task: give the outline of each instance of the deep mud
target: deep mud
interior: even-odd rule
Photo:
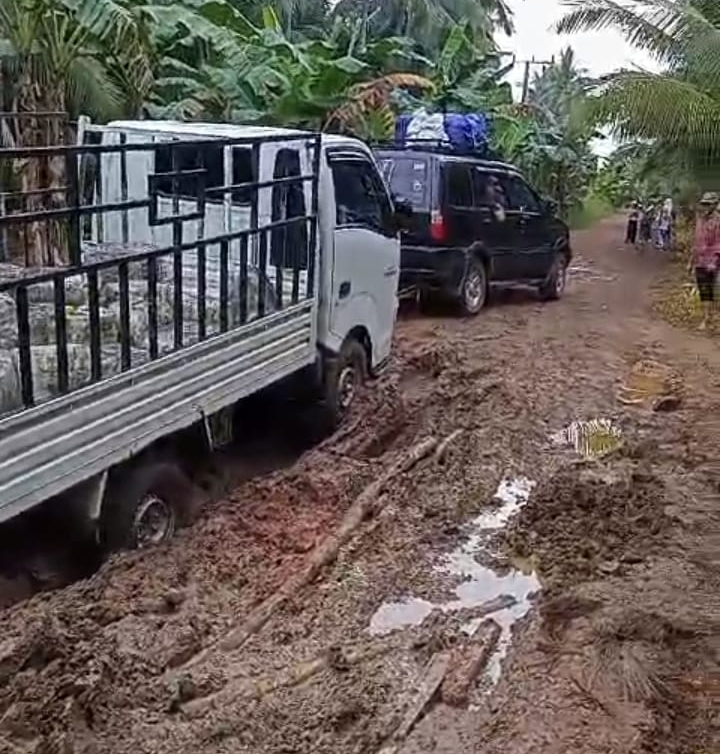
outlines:
[[[366,391],[356,416],[335,436],[305,450],[303,422],[288,430],[283,447],[255,448],[250,459],[235,451],[224,454],[212,484],[216,499],[171,544],[152,552],[118,555],[85,580],[22,601],[0,612],[0,754],[207,754],[211,752],[377,754],[391,744],[397,753],[576,754],[707,754],[720,751],[720,516],[717,454],[720,357],[706,340],[673,330],[653,316],[645,291],[662,270],[661,260],[616,249],[622,228],[612,221],[576,235],[577,272],[563,301],[546,306],[524,291],[499,297],[475,320],[419,316],[411,307],[401,314],[391,368]],[[518,515],[486,545],[508,567],[539,570],[540,588],[527,615],[516,623],[497,683],[480,666],[491,655],[467,629],[487,617],[482,607],[430,612],[421,625],[373,637],[368,628],[380,605],[412,596],[439,606],[452,601],[459,579],[441,568],[448,555],[469,539],[468,523],[496,507],[492,500],[501,479],[522,476],[537,483]],[[444,449],[387,482],[368,518],[313,581],[286,599],[240,647],[226,650],[216,644],[304,566],[317,546],[326,542],[360,492],[415,444],[429,436],[451,439]],[[617,388],[640,358],[665,362],[682,375],[686,394],[677,410],[662,413],[617,402]],[[605,457],[587,462],[549,439],[571,422],[605,416],[624,430],[625,446]],[[447,685],[428,685],[427,672],[447,661]]]
[[[544,581],[550,586],[566,586],[600,574],[613,575],[625,565],[642,562],[647,554],[662,544],[662,536],[671,523],[664,510],[671,500],[663,482],[654,475],[626,468],[614,469],[610,463],[602,470],[570,468],[557,472],[532,493],[528,503],[512,521],[506,534],[508,546],[513,554],[535,562]]]

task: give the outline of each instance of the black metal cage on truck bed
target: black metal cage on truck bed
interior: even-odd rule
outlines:
[[[80,126],[79,144],[0,149],[0,178],[3,200],[0,227],[4,260],[0,265],[0,522],[100,472],[175,429],[179,429],[311,363],[315,357],[318,182],[321,135],[236,127],[237,136],[216,135],[230,127],[166,125],[161,133],[151,121],[134,128]],[[55,266],[27,267],[29,261],[55,262]]]

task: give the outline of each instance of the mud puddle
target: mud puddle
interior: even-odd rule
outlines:
[[[540,583],[531,566],[505,563],[492,548],[491,540],[526,503],[535,484],[532,480],[520,477],[502,480],[493,498],[499,505],[477,516],[468,524],[469,536],[458,547],[445,555],[435,569],[437,573],[463,579],[453,590],[454,598],[444,602],[435,602],[411,596],[398,601],[384,602],[372,617],[369,628],[371,634],[377,636],[385,635],[397,630],[419,625],[436,610],[448,613],[471,609],[480,614],[464,625],[463,630],[469,635],[473,635],[483,621],[490,617],[501,627],[501,637],[488,664],[486,674],[493,684],[500,676],[502,662],[508,651],[511,641],[513,625],[529,612],[533,595],[540,589]]]
[[[580,457],[586,460],[599,459],[618,449],[624,443],[621,429],[609,419],[599,418],[585,421],[575,421],[549,438],[556,446],[573,448]]]

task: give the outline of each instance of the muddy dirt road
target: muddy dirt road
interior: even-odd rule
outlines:
[[[720,751],[720,355],[711,340],[670,328],[650,313],[651,284],[663,273],[663,262],[652,255],[640,258],[617,248],[622,228],[613,220],[574,236],[577,257],[565,299],[542,305],[529,293],[503,297],[473,321],[403,314],[391,371],[369,390],[359,415],[345,430],[284,469],[243,483],[162,551],[116,557],[91,578],[15,605],[0,614],[0,753],[163,754],[229,752],[321,754],[607,753],[704,754]],[[674,370],[664,411],[619,400],[638,400],[649,379],[628,377],[635,362],[658,361]],[[575,420],[604,419],[582,450],[582,431],[563,431]]]

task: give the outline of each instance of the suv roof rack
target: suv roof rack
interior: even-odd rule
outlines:
[[[388,142],[370,142],[371,148],[392,151],[420,151],[458,158],[467,158],[479,161],[485,166],[517,171],[516,167],[510,163],[496,158],[496,154],[490,149],[481,152],[459,151],[451,145],[434,139],[425,140],[414,139],[409,142],[402,144],[394,141]]]

